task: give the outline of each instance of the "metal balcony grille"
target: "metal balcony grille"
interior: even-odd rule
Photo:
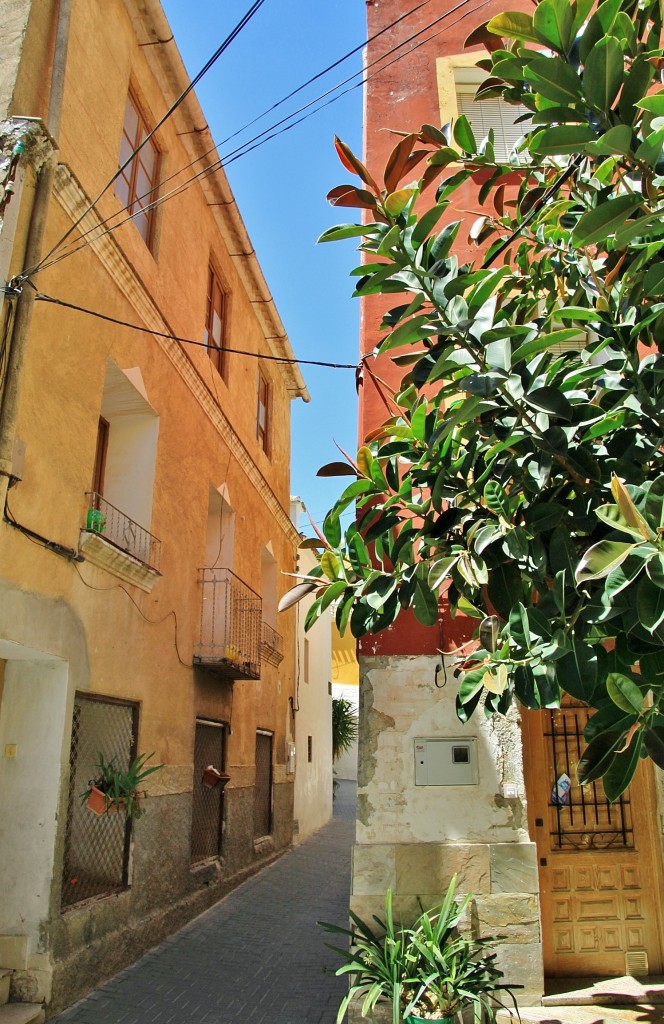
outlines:
[[[276,666],[280,664],[284,657],[283,646],[283,637],[272,627],[265,622],[262,623],[261,650],[261,660],[266,661]]]
[[[256,679],[260,677],[261,617],[261,598],[227,568],[204,568],[199,571],[201,598],[200,642],[194,647],[194,663],[214,669],[231,679]]]
[[[210,765],[223,772],[225,761],[224,749],[225,743],[225,727],[219,723],[197,720],[195,734],[191,856],[191,863],[195,864],[221,855],[222,847],[223,786],[211,788],[202,785],[203,770]]]
[[[97,492],[88,492],[89,509],[85,528],[88,532],[97,533],[105,540],[134,557],[145,564],[158,571],[160,567],[161,543],[158,539],[115,507]]]
[[[256,746],[255,765],[256,771],[254,797],[254,839],[259,839],[271,834],[272,826],[272,734],[260,731],[256,735]]]
[[[87,788],[89,780],[93,779],[100,752],[106,760],[115,757],[117,765],[127,767],[136,755],[135,740],[137,732],[138,708],[135,704],[80,694],[75,696],[70,754],[70,781],[65,836],[65,847],[62,889],[62,910],[89,898],[109,895],[127,887],[130,843],[130,822],[123,813],[95,816],[85,806],[81,799]]]

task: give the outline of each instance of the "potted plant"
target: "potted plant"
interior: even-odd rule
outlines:
[[[202,783],[206,788],[214,788],[219,784],[223,789],[230,780],[230,775],[221,771],[212,765],[209,765],[203,770]]]
[[[133,760],[125,772],[116,767],[116,757],[106,761],[102,753],[99,752],[95,778],[89,781],[88,786],[81,798],[88,808],[95,814],[112,814],[122,810],[129,818],[139,818],[143,812],[140,801],[147,796],[147,792],[139,790],[141,783],[151,774],[161,769],[163,765],[147,765],[148,760],[155,754],[142,754]]]
[[[100,533],[104,531],[106,523],[106,517],[101,511],[93,507],[88,509],[87,516],[86,527],[88,531]]]
[[[391,1003],[393,1024],[410,1024],[432,1020],[452,1024],[467,1010],[471,1010],[475,1024],[483,1020],[494,1022],[496,1006],[503,1006],[497,994],[506,991],[517,1009],[512,990],[519,987],[505,984],[502,973],[495,964],[496,954],[487,951],[499,938],[472,938],[459,930],[459,925],[472,898],[467,894],[460,903],[455,897],[456,875],[451,881],[441,906],[432,910],[423,910],[412,927],[395,926],[392,908],[392,891],[387,891],[385,921],[374,916],[378,931],[351,912],[354,927],[349,930],[320,922],[326,930],[346,935],[351,943],[348,949],[330,946],[346,960],[336,973],[349,975],[349,989],[340,1006],[337,1020],[339,1024],[352,1001],[362,998],[361,1015],[372,1017],[377,1003],[384,1000]]]

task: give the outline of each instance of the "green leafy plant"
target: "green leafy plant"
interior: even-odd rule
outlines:
[[[340,1005],[337,1020],[339,1024],[351,1003],[360,998],[362,1017],[372,1016],[379,1001],[391,1002],[393,1024],[410,1019],[448,1020],[467,1007],[472,1007],[475,1021],[495,1019],[495,1005],[501,1005],[497,993],[506,991],[513,999],[512,990],[517,987],[504,984],[502,972],[495,966],[496,954],[485,951],[499,939],[480,938],[475,939],[462,933],[458,928],[473,897],[468,895],[456,901],[456,875],[451,881],[441,907],[434,910],[423,910],[411,928],[394,923],[391,889],[387,891],[385,901],[385,920],[374,915],[375,926],[368,924],[351,912],[353,926],[350,930],[324,922],[318,922],[326,931],[348,936],[349,948],[328,945],[346,961],[335,973],[349,976],[349,990]]]
[[[441,130],[429,125],[399,138],[379,184],[347,146],[336,141],[341,162],[361,181],[331,190],[333,204],[364,210],[365,221],[329,229],[321,241],[358,237],[364,260],[356,271],[356,296],[400,296],[382,317],[383,338],[362,364],[390,411],[344,470],[354,477],[323,522],[320,564],[299,587],[315,592],[307,627],[334,601],[338,628],[357,637],[389,627],[405,607],[426,625],[436,624],[442,597],[453,613],[476,619],[476,641],[460,654],[457,714],[465,722],[480,706],[486,715],[505,714],[514,700],[531,709],[558,707],[563,693],[594,708],[578,773],[580,783],[602,780],[605,796],[614,801],[626,789],[642,757],[664,767],[664,108],[661,4],[652,0],[607,0],[595,9],[590,0],[540,0],[532,13],[506,12],[474,31],[470,41],[484,44],[488,55],[478,63],[489,76],[478,93],[525,106],[524,137],[509,161],[496,160],[493,133],[477,141],[465,116]],[[462,222],[453,219],[454,207],[468,208],[467,182],[481,209],[469,232],[481,251],[476,262],[461,263],[453,248]],[[404,376],[392,392],[372,368],[374,357],[394,362]],[[342,533],[341,515],[355,502],[357,519]],[[439,181],[434,202],[427,191]]]
[[[344,698],[333,698],[332,703],[332,751],[334,760],[338,759],[344,752],[350,749],[357,736],[358,725],[354,707],[351,702]]]
[[[146,791],[138,789],[147,777],[164,767],[163,764],[147,765],[148,760],[155,754],[142,754],[132,761],[127,770],[123,771],[116,766],[116,756],[107,761],[100,751],[98,758],[96,777],[89,782],[86,791],[80,796],[83,803],[89,799],[93,787],[104,793],[106,812],[113,806],[124,811],[127,817],[139,818],[144,812],[140,801],[148,797]]]

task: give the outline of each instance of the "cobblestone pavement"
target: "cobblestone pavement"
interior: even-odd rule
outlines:
[[[338,958],[325,947],[326,935],[316,924],[317,920],[346,924],[350,881],[350,850],[354,839],[355,783],[340,781],[334,817],[324,828],[252,878],[112,980],[50,1021],[56,1024],[335,1024],[337,1008],[347,987],[345,981],[334,974]]]

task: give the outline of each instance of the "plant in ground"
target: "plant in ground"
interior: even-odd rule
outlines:
[[[349,947],[328,946],[345,960],[336,973],[349,976],[349,990],[340,1005],[337,1020],[339,1024],[351,1003],[361,998],[361,1016],[371,1016],[380,1001],[391,1003],[393,1024],[411,1018],[445,1020],[452,1018],[466,1007],[472,1007],[475,1021],[495,1019],[495,1005],[502,1005],[497,994],[520,987],[505,985],[502,972],[495,965],[496,954],[486,950],[500,939],[472,938],[459,928],[473,896],[467,895],[459,902],[456,897],[456,876],[453,876],[441,906],[431,910],[422,910],[412,927],[395,924],[391,890],[386,891],[384,920],[374,915],[374,925],[366,922],[350,911],[353,928],[347,929],[327,923],[318,922],[326,931],[348,937]]]
[[[351,702],[344,698],[332,698],[332,746],[333,760],[337,760],[341,755],[350,748],[357,737],[357,719],[354,708]]]
[[[465,651],[456,711],[464,722],[481,706],[486,714],[505,713],[515,699],[528,708],[556,708],[564,692],[594,708],[577,777],[585,784],[601,778],[610,801],[625,790],[641,758],[649,757],[664,768],[664,231],[664,103],[661,4],[652,0],[607,0],[594,10],[592,0],[541,0],[531,13],[504,13],[472,34],[489,52],[480,63],[489,76],[479,92],[528,107],[523,142],[509,164],[496,161],[492,134],[478,141],[464,116],[442,131],[430,125],[399,139],[379,183],[341,141],[336,144],[343,165],[361,179],[330,192],[333,204],[364,210],[365,222],[330,229],[322,241],[358,236],[363,258],[355,294],[400,296],[383,318],[384,335],[375,353],[405,369],[399,388],[383,397],[391,412],[345,469],[354,478],[323,522],[321,563],[310,575],[307,588],[317,590],[307,626],[335,601],[337,625],[357,637],[390,626],[402,608],[412,607],[421,623],[435,624],[444,591],[452,611],[477,619],[476,644]],[[455,194],[468,179],[477,184],[480,210],[470,236],[485,247],[485,258],[461,265],[453,250],[460,222],[453,219]],[[342,535],[340,515],[355,501],[358,518]],[[382,387],[368,357],[363,368]],[[427,189],[439,182],[434,202]]]

